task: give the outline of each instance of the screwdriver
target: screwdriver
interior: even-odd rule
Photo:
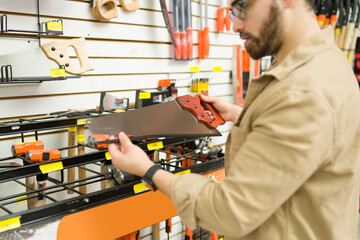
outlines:
[[[184,1],[180,1],[181,7],[180,5],[181,13],[182,28],[181,37],[181,45],[182,59],[186,59],[188,58],[187,41],[187,36],[185,24],[185,5]]]
[[[204,56],[209,56],[209,35],[208,18],[208,0],[205,0],[205,24],[203,36],[204,46]]]
[[[204,32],[202,22],[203,15],[202,12],[202,0],[200,0],[200,29],[198,33],[198,55],[199,59],[204,59],[204,44],[203,40]]]
[[[176,3],[175,8],[175,24],[176,28],[175,33],[175,58],[177,59],[181,59],[181,43],[179,25],[179,13],[178,6]]]
[[[193,46],[192,29],[192,13],[191,8],[192,8],[191,4],[191,0],[188,0],[187,3],[187,18],[188,22],[187,33],[187,41],[188,55],[188,59],[192,59],[193,57]]]

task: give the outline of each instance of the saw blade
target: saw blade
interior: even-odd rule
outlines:
[[[209,128],[204,124],[199,122],[192,113],[186,110],[182,109],[175,99],[174,101],[167,102],[125,112],[113,114],[92,119],[88,127],[92,134],[101,134],[116,135],[120,132],[124,132],[128,135],[136,136],[151,137],[189,136],[221,136],[221,134],[218,130]]]

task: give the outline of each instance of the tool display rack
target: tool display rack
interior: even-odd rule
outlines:
[[[13,193],[5,196],[1,193],[0,197],[0,230],[3,223],[10,219],[18,217],[20,222],[17,228],[8,230],[0,231],[0,239],[2,234],[11,232],[22,228],[31,226],[36,223],[48,221],[106,204],[124,199],[130,199],[136,195],[141,195],[145,193],[135,193],[134,186],[141,183],[140,178],[134,176],[127,182],[120,184],[115,181],[115,185],[107,189],[91,191],[84,194],[77,190],[77,188],[84,185],[99,184],[104,181],[109,181],[101,171],[95,171],[90,168],[90,165],[101,167],[101,163],[110,162],[106,158],[106,150],[101,150],[93,149],[87,143],[58,149],[62,152],[70,148],[76,148],[83,145],[90,152],[83,155],[71,157],[63,157],[59,160],[50,161],[52,163],[57,162],[62,162],[63,169],[56,172],[58,177],[53,177],[51,172],[48,174],[47,185],[44,189],[39,190],[31,189],[24,183],[25,178],[42,174],[40,167],[50,162],[38,163],[32,163],[26,160],[23,156],[13,157],[12,156],[0,158],[0,164],[15,160],[19,160],[24,163],[17,166],[5,168],[0,168],[0,189],[9,183],[23,185],[23,191]],[[147,152],[150,158],[154,156],[154,151],[149,151],[147,147],[149,143],[161,141],[164,147],[155,151],[164,153],[171,154],[171,158],[161,158],[155,162],[159,164],[164,168],[174,173],[188,170],[194,173],[206,174],[223,168],[223,158],[221,153],[214,158],[205,160],[199,156],[194,155],[194,149],[190,148],[180,147],[188,144],[203,140],[198,137],[172,137],[168,138],[132,141],[138,146]],[[74,116],[68,115],[28,119],[21,119],[14,121],[0,122],[0,137],[11,135],[24,137],[24,134],[35,134],[35,139],[38,139],[38,132],[51,130],[66,129],[69,127],[77,126],[78,119],[90,118],[102,115],[98,113],[87,113],[83,115]],[[27,210],[22,210],[17,212],[11,211],[11,206],[21,201],[39,197],[40,195],[47,200],[45,205]],[[86,170],[87,174],[87,178],[68,182],[64,179],[64,170],[74,167],[80,167]],[[57,199],[56,194],[62,191],[66,197],[65,199]],[[193,165],[187,166],[179,163],[192,159]],[[76,194],[65,194],[68,190],[72,191]]]

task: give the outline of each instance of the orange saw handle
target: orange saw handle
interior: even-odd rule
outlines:
[[[198,93],[195,97],[188,95],[181,96],[176,98],[176,100],[180,106],[184,109],[189,111],[196,117],[198,121],[204,123],[207,127],[211,129],[215,128],[219,125],[221,125],[225,123],[225,121],[221,116],[214,106],[212,104],[202,101],[199,94]],[[205,110],[209,111],[213,114],[214,120],[211,119],[209,115],[205,112]]]

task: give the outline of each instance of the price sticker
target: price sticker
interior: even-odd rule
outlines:
[[[63,30],[62,23],[60,22],[47,22],[47,29],[48,31],[57,32],[62,32]]]
[[[175,173],[175,175],[181,175],[191,173],[191,170],[189,169]]]
[[[200,72],[200,67],[198,66],[194,66],[190,67],[190,72]]]
[[[151,93],[149,92],[140,92],[139,95],[139,99],[151,99]]]
[[[112,159],[110,153],[108,152],[106,152],[105,155],[106,160],[111,160]]]
[[[147,145],[148,150],[152,151],[150,150],[162,149],[163,147],[163,142],[161,141],[158,142],[150,143]]]
[[[77,137],[77,141],[80,142],[85,142],[85,135],[78,135]]]
[[[15,203],[17,204],[25,202],[25,200],[21,200],[22,199],[26,198],[27,196],[28,195],[24,195],[23,196],[15,197],[17,198],[15,199],[20,201],[18,201]]]
[[[70,132],[76,132],[77,131],[77,127],[69,127],[68,130]]]
[[[10,230],[15,229],[21,227],[20,218],[20,216],[19,216],[17,217],[16,217],[0,221],[0,233]]]
[[[65,69],[52,69],[51,68],[50,73],[51,78],[55,78],[64,77],[66,76]]]
[[[135,184],[133,187],[134,193],[137,193],[135,194],[139,193],[149,190],[151,190],[142,183],[137,183],[139,184]]]
[[[85,125],[87,120],[88,119],[78,119],[77,121],[77,125]]]
[[[217,67],[213,67],[213,71],[216,72],[222,72],[222,67],[220,66],[215,66]]]
[[[44,174],[57,171],[63,169],[63,166],[62,161],[58,161],[60,162],[48,163],[50,164],[44,164],[39,166],[41,172]]]

